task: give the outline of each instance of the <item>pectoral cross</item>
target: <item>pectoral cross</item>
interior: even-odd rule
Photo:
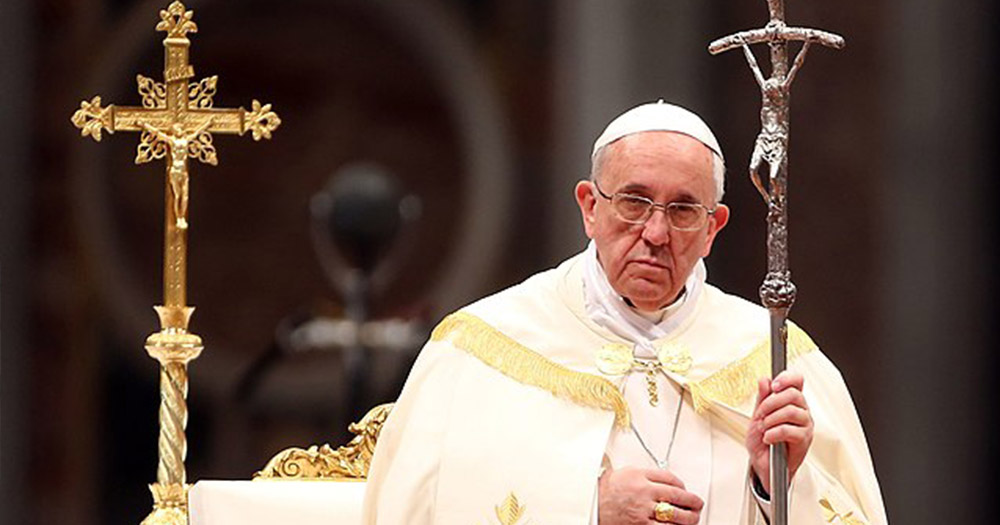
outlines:
[[[158,82],[137,74],[138,90],[142,100],[141,107],[102,105],[100,95],[82,103],[71,119],[83,135],[100,142],[103,132],[132,131],[141,132],[135,162],[141,164],[169,156],[166,168],[166,191],[164,279],[164,305],[154,307],[160,319],[161,330],[147,337],[145,350],[161,364],[161,388],[159,454],[156,484],[150,486],[154,496],[154,510],[143,523],[151,524],[186,524],[186,477],[184,464],[187,448],[185,433],[187,418],[187,366],[203,349],[200,337],[187,330],[194,308],[186,304],[186,235],[189,227],[188,212],[189,191],[188,158],[215,166],[218,161],[212,133],[243,135],[249,131],[255,140],[269,138],[281,121],[270,105],[253,100],[250,110],[214,107],[218,79],[215,75],[193,83],[194,69],[189,63],[190,33],[198,32],[192,13],[178,0],[160,12],[156,30],[167,33],[163,43],[165,50],[164,82]]]
[[[803,65],[810,45],[816,43],[839,50],[846,44],[842,36],[815,29],[786,26],[784,0],[767,0],[771,21],[763,28],[744,31],[716,40],[709,45],[709,52],[715,55],[740,46],[761,90],[762,98],[760,116],[761,130],[756,139],[749,166],[750,178],[768,206],[767,273],[760,289],[761,303],[770,310],[771,352],[772,375],[777,376],[786,366],[787,329],[786,324],[788,313],[795,300],[796,289],[791,280],[788,259],[787,180],[790,89],[797,74]],[[788,475],[786,446],[779,444],[771,447],[772,524],[787,525],[788,515],[787,501]],[[765,77],[749,45],[766,42],[770,47],[771,72]],[[788,66],[788,43],[795,41],[803,42],[790,70]],[[767,184],[761,180],[760,169],[765,162],[768,166]]]

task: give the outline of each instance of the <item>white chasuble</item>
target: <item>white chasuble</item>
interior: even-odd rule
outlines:
[[[667,319],[682,320],[651,340],[649,357],[666,346],[671,370],[655,374],[659,400],[650,406],[646,373],[625,373],[598,366],[599,359],[626,353],[630,362],[637,343],[594,322],[585,303],[583,257],[577,256],[516,286],[472,304],[442,321],[424,347],[378,440],[368,480],[363,522],[368,524],[543,525],[591,523],[597,495],[597,481],[606,453],[614,467],[656,465],[634,437],[633,424],[657,459],[666,454],[678,405],[682,408],[668,467],[707,503],[699,523],[713,525],[763,523],[764,518],[748,485],[748,457],[743,442],[756,391],[756,379],[769,373],[767,311],[699,281],[697,293],[690,285],[682,306]],[[790,366],[805,374],[805,392],[816,426],[814,444],[792,483],[790,518],[796,525],[837,523],[885,525],[882,501],[860,424],[838,371],[801,330],[791,324],[789,340]]]

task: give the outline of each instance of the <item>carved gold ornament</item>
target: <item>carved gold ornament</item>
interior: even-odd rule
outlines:
[[[605,344],[596,354],[596,367],[604,374],[614,376],[624,375],[632,371],[639,371],[643,373],[646,379],[649,402],[651,406],[657,406],[659,402],[658,389],[656,380],[657,376],[663,369],[674,373],[683,374],[690,370],[693,361],[690,352],[687,347],[676,343],[666,343],[660,346],[656,360],[634,358],[631,346],[621,343]]]
[[[622,344],[606,344],[597,352],[596,359],[597,369],[604,374],[614,376],[623,375],[629,371],[633,365],[633,355],[632,350],[628,345]]]
[[[327,444],[311,446],[307,449],[297,448],[289,448],[275,455],[262,470],[254,474],[254,480],[296,479],[337,480],[353,479],[360,480],[366,479],[377,440],[382,427],[393,407],[392,402],[374,407],[360,421],[349,426],[349,431],[356,435],[347,445],[334,449]]]
[[[674,343],[666,343],[660,347],[657,357],[659,362],[663,368],[672,372],[680,374],[684,374],[688,372],[692,366],[693,360],[690,352],[686,346]]]
[[[634,358],[632,348],[628,345],[620,343],[605,344],[596,354],[596,365],[599,371],[607,375],[617,376],[626,374],[635,367],[646,368],[641,361]],[[687,347],[676,343],[668,343],[661,345],[657,354],[657,366],[674,373],[683,374],[690,370],[693,360],[690,352]]]
[[[102,107],[101,96],[95,96],[89,101],[82,101],[78,110],[72,116],[71,121],[77,128],[81,129],[81,135],[85,137],[90,136],[96,141],[100,142],[102,138],[102,129],[106,129],[110,133],[114,133],[111,107]]]
[[[263,104],[253,99],[250,113],[246,115],[247,129],[252,130],[252,136],[254,140],[260,140],[261,138],[270,139],[273,131],[280,125],[281,121],[277,115],[272,109],[271,104]]]
[[[185,484],[174,484],[162,485],[157,483],[149,485],[150,490],[154,499],[154,507],[152,512],[142,521],[140,525],[175,525],[187,523],[187,495],[190,487]]]
[[[175,38],[186,39],[186,34],[189,32],[193,33],[197,32],[197,26],[193,21],[193,10],[187,10],[183,3],[179,1],[175,1],[170,4],[166,10],[161,10],[159,13],[161,20],[156,27],[156,31],[163,31],[167,32],[169,38]]]

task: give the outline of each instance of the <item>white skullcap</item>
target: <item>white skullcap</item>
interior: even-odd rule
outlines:
[[[592,160],[601,148],[623,137],[640,132],[653,131],[667,131],[685,134],[694,138],[701,142],[718,155],[720,159],[724,161],[722,151],[716,138],[705,122],[693,112],[679,106],[664,102],[661,98],[658,102],[644,104],[630,109],[613,120],[605,129],[595,142],[592,154]]]

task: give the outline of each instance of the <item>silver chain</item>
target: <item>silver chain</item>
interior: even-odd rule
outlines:
[[[677,432],[680,414],[683,404],[683,389],[679,394],[679,400],[675,415],[671,436],[666,453],[663,460],[658,460],[655,455],[647,445],[633,423],[630,418],[630,426],[633,433],[646,453],[660,469],[666,470],[669,466],[669,460],[676,436]]]

